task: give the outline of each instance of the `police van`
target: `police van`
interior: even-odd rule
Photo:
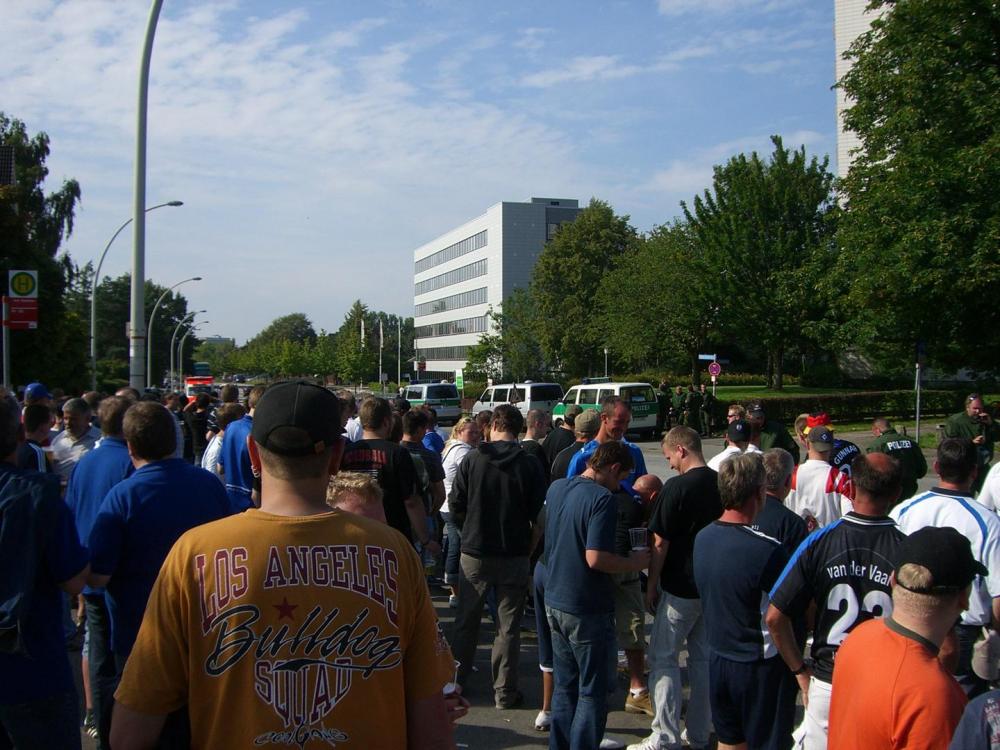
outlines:
[[[410,403],[411,407],[427,406],[434,409],[439,423],[448,423],[453,424],[462,416],[461,405],[459,392],[454,384],[445,382],[437,383],[412,383],[405,388],[401,390],[401,395]]]
[[[511,383],[488,386],[473,406],[472,411],[473,416],[483,411],[492,411],[500,404],[508,403],[517,407],[525,417],[530,410],[535,409],[550,413],[563,397],[563,389],[558,383],[537,383],[530,381],[519,383]]]
[[[554,421],[564,415],[567,407],[574,404],[582,408],[599,410],[601,400],[610,395],[620,396],[630,405],[632,414],[628,432],[641,434],[645,438],[652,438],[655,434],[658,403],[653,387],[649,383],[629,382],[595,382],[591,380],[571,387],[566,393],[561,402],[554,407],[552,414]]]

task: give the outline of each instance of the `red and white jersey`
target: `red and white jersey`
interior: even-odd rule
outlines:
[[[804,518],[809,516],[814,517],[820,527],[827,525],[854,508],[851,501],[852,491],[849,477],[837,468],[822,460],[810,459],[794,468],[791,480],[791,491],[785,502],[786,506]]]

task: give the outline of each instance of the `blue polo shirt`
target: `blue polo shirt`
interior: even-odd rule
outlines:
[[[225,490],[229,497],[233,512],[241,512],[253,506],[251,495],[254,480],[246,441],[252,430],[252,417],[248,415],[232,423],[226,428],[218,461],[225,471]]]
[[[632,491],[632,486],[637,478],[647,473],[646,467],[641,449],[636,445],[622,438],[622,443],[627,447],[632,455],[634,464],[633,469],[624,482],[621,483],[621,488],[631,494],[636,494]],[[572,477],[582,474],[586,468],[588,460],[600,444],[596,439],[589,442],[571,459],[567,473],[567,477]]]
[[[76,529],[80,540],[88,541],[102,502],[110,489],[135,471],[124,438],[102,437],[97,447],[83,456],[73,470],[67,488],[65,501],[75,517]],[[103,589],[88,587],[83,588],[85,594],[103,593]]]
[[[145,465],[110,490],[101,506],[90,536],[91,569],[93,573],[112,576],[106,590],[112,629],[112,648],[116,654],[127,657],[134,643],[150,592],[164,560],[175,541],[188,529],[230,515],[230,503],[222,486],[212,474],[181,459],[170,458]]]
[[[24,619],[24,640],[28,656],[0,652],[0,705],[11,705],[40,700],[73,690],[74,686],[63,629],[63,598],[59,585],[80,573],[87,564],[87,553],[79,542],[71,513],[62,500],[57,476],[20,470],[8,464],[0,464],[0,508],[3,514],[3,536],[10,534],[35,535],[36,570]],[[39,482],[43,488],[37,503],[31,504],[19,492],[20,500],[16,500],[11,488],[25,481]],[[11,574],[4,562],[4,576]],[[22,546],[13,542],[15,550]]]

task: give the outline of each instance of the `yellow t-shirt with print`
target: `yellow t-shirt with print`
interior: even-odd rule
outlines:
[[[341,511],[303,517],[275,516],[255,509],[192,529],[178,540],[165,561],[149,599],[140,631],[115,698],[127,707],[145,714],[167,714],[187,704],[194,747],[406,748],[406,701],[430,697],[454,677],[454,659],[439,629],[418,556],[402,534],[381,523]]]

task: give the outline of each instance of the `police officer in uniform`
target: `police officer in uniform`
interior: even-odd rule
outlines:
[[[867,453],[884,453],[898,459],[902,470],[902,490],[901,499],[907,499],[917,494],[918,480],[926,475],[928,468],[927,461],[916,441],[898,433],[888,419],[879,417],[873,421],[872,429],[875,439],[867,448]]]

